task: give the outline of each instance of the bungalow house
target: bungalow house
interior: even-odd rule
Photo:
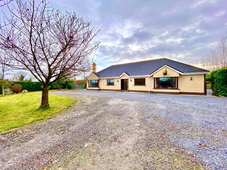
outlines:
[[[165,58],[150,60],[146,61],[136,62],[124,64],[113,65],[101,71],[96,72],[96,67],[95,62],[92,66],[92,73],[88,77],[87,90],[103,90],[126,91],[135,91],[155,93],[160,93],[183,94],[193,94],[206,95],[206,91],[205,76],[209,71],[186,64]]]

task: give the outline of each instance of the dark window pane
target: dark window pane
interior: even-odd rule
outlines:
[[[142,79],[135,79],[135,84],[133,85],[145,85],[145,78],[140,78]]]
[[[172,78],[172,88],[177,88],[176,78]]]
[[[176,79],[178,78],[174,78],[166,77],[164,78],[157,78],[156,81],[155,88],[177,88],[177,80]]]
[[[89,87],[98,87],[98,82],[100,81],[96,80],[89,80],[88,83]]]
[[[113,79],[109,79],[108,81],[107,79],[107,85],[114,85],[114,80]]]

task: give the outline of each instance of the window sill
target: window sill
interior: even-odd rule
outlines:
[[[109,86],[116,86],[114,85],[106,85]]]
[[[153,89],[162,90],[162,89],[165,90],[180,90],[177,88],[155,88]]]
[[[147,86],[145,85],[133,85],[136,86]]]

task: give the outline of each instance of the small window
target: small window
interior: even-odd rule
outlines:
[[[88,86],[91,87],[99,87],[99,81],[97,80],[89,80],[88,82]]]
[[[144,85],[145,87],[145,78],[141,78],[139,79],[135,79],[135,81],[134,85]]]
[[[107,85],[114,85],[114,80],[112,79],[108,79],[107,81]]]

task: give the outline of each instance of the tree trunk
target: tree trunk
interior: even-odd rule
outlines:
[[[4,95],[4,79],[2,79],[2,95]]]
[[[48,92],[48,84],[44,84],[42,92],[41,104],[40,107],[41,109],[45,109],[49,108]]]

